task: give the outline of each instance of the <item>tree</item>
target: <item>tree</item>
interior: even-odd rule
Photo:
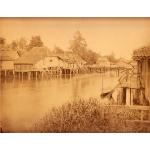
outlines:
[[[13,40],[9,45],[8,43],[7,49],[10,50],[18,51],[21,55],[22,54],[26,51],[27,47],[27,41],[23,38],[18,39],[20,40]]]
[[[24,54],[27,50],[28,45],[27,44],[27,40],[26,39],[22,37],[23,38],[20,38],[17,42],[17,43],[18,51],[17,49],[19,56],[20,54],[20,56]]]
[[[84,58],[84,55],[87,50],[87,44],[85,39],[83,38],[81,33],[79,32],[81,31],[77,31],[74,36],[73,39],[70,43],[70,48],[73,52],[77,54],[83,58]]]
[[[94,52],[91,50],[87,48],[87,43],[85,39],[83,38],[81,33],[79,32],[81,31],[77,31],[74,36],[72,41],[70,43],[70,48],[73,52],[74,53],[80,56],[82,59],[91,64],[96,63],[97,60],[99,55],[95,52]]]
[[[5,38],[1,37],[0,38],[0,50],[5,50],[6,41]]]
[[[108,60],[113,63],[114,63],[118,60],[115,58],[115,56],[113,52],[111,54],[107,56]]]
[[[84,60],[85,60],[90,64],[95,64],[97,61],[99,56],[100,55],[95,52],[89,49],[85,54],[84,56]]]
[[[26,50],[27,46],[27,40],[24,38],[20,38],[20,41],[19,39],[18,44],[19,50],[24,51]]]
[[[6,42],[5,38],[1,37],[0,38],[0,45],[5,45],[6,43]]]
[[[43,45],[43,43],[40,36],[33,36],[31,39],[29,44],[28,47],[29,50],[33,48],[34,47],[42,47]]]
[[[59,48],[61,47],[55,46],[53,51],[55,52],[53,53],[64,53],[63,49]]]
[[[11,50],[13,50],[17,51],[18,49],[18,42],[16,41],[12,41],[10,45],[9,46]]]

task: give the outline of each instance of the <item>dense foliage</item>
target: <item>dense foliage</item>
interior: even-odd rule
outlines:
[[[69,102],[65,104],[60,107],[56,107],[51,110],[40,120],[36,122],[32,129],[32,132],[150,132],[150,128],[149,125],[143,123],[142,125],[140,122],[127,122],[127,120],[135,120],[139,119],[139,111],[127,109],[125,106],[120,106],[120,107],[108,105],[107,106],[101,105],[99,101],[95,99],[83,100],[80,99],[75,101]]]

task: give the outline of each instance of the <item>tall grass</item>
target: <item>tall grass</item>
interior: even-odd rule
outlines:
[[[95,99],[90,98],[89,100],[84,100],[80,99],[75,101],[69,102],[65,104],[60,107],[56,107],[52,109],[40,120],[36,122],[32,128],[32,132],[43,132],[45,133],[50,132],[59,133],[70,132],[74,133],[101,132],[150,132],[150,128],[149,126],[138,123],[127,123],[126,120],[138,119],[139,115],[139,111],[130,110],[123,106],[119,107],[115,107],[101,105],[99,101]]]

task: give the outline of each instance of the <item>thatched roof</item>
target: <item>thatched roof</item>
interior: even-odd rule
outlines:
[[[143,47],[139,49],[138,49],[133,52],[133,59],[135,60],[146,59],[146,58],[150,59],[150,47]]]
[[[120,58],[117,62],[117,64],[116,62],[117,67],[124,68],[131,68],[132,66],[130,64],[130,60],[128,60],[124,58]]]
[[[15,64],[34,64],[38,61],[46,57],[47,55],[48,57],[51,53],[48,48],[44,47],[35,47],[33,48],[29,51],[25,53],[19,58],[15,61]]]
[[[85,61],[77,55],[72,53],[72,52],[59,53],[58,55],[58,53],[54,53],[50,51],[49,50],[48,48],[44,47],[34,47],[34,48],[27,52],[23,54],[20,58],[15,61],[15,64],[34,64],[38,61],[46,57],[56,57],[60,59],[65,62],[70,63],[85,63]]]
[[[61,53],[57,54],[59,53],[50,55],[53,56],[55,56],[60,58],[64,61],[68,63],[80,63],[85,64],[86,63],[81,57],[76,54],[75,54],[72,52],[63,52],[65,53]]]
[[[67,52],[66,55],[68,58],[69,59],[73,62],[76,63],[80,63],[85,64],[86,63],[79,55],[75,54],[72,52]]]
[[[9,50],[1,50],[0,53],[0,61],[12,61],[16,60],[19,56],[17,51]]]

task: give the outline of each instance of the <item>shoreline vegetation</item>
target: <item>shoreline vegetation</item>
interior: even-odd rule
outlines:
[[[87,100],[83,99],[73,100],[75,101],[68,102],[59,107],[55,107],[50,110],[47,114],[33,125],[29,132],[39,133],[68,133],[66,132],[73,133],[105,133],[112,132],[110,133],[129,132],[150,132],[150,128],[149,123],[132,121],[135,120],[139,120],[140,112],[140,111],[128,109],[127,106],[116,106],[112,107],[111,105],[102,105],[99,100],[98,100],[94,98],[90,98]]]

